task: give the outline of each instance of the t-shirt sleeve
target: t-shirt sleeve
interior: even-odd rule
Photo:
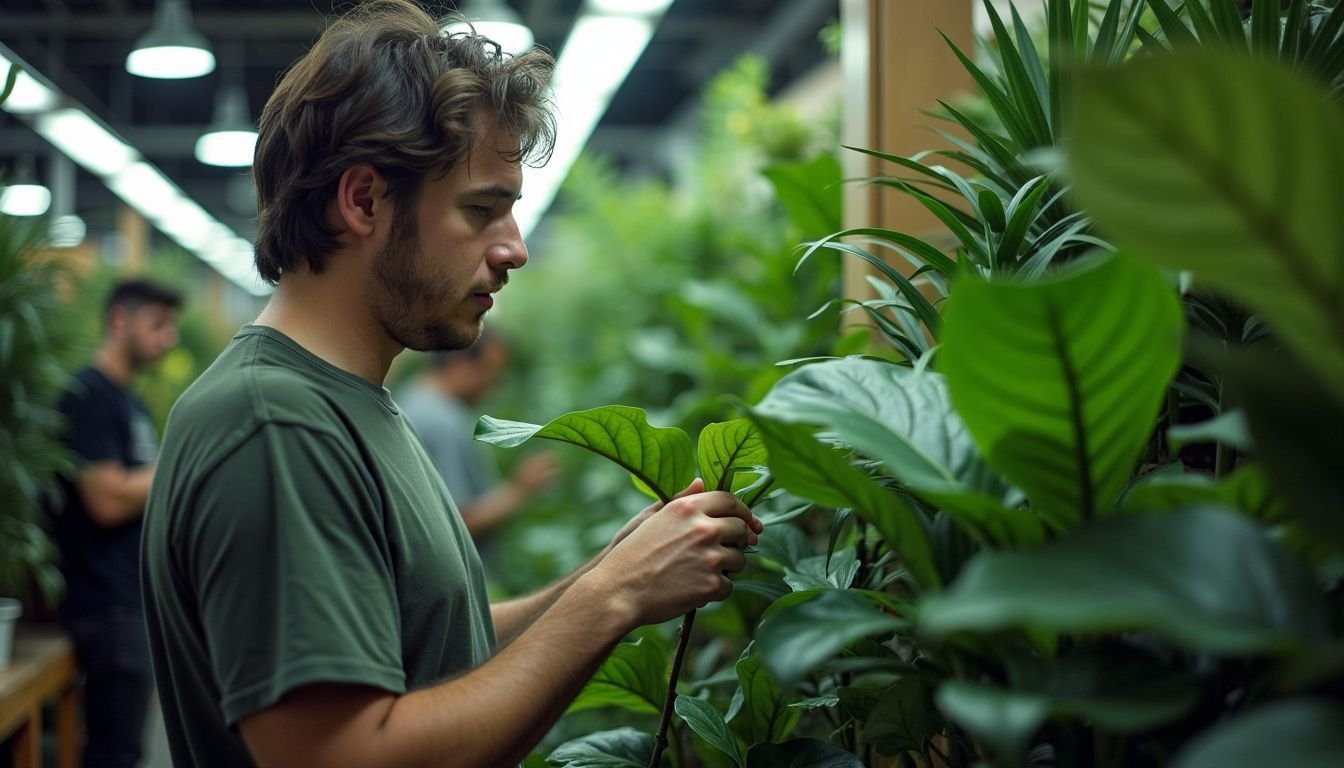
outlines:
[[[333,437],[301,426],[266,425],[258,430],[209,474],[199,491],[183,541],[222,710],[229,724],[274,704],[287,692],[315,682],[363,684],[398,693],[405,691],[397,601],[389,545],[371,475]]]
[[[76,380],[58,401],[58,409],[66,420],[64,438],[66,444],[76,456],[80,463],[92,463],[102,461],[127,461],[121,436],[126,428],[118,422],[124,418],[124,409],[119,408]]]

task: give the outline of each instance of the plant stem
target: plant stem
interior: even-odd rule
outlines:
[[[658,768],[662,755],[668,744],[667,735],[675,703],[677,686],[695,617],[696,611],[692,610],[685,615],[680,629],[677,646],[670,675],[659,727],[655,739],[654,751],[648,768]]]

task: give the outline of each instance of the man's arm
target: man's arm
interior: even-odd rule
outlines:
[[[461,506],[461,514],[472,537],[478,537],[492,530],[519,510],[526,501],[549,482],[555,471],[555,458],[547,452],[526,457],[518,466],[516,471],[483,495]],[[445,483],[453,482],[450,473],[444,472]]]
[[[310,685],[294,691],[269,708],[240,720],[239,729],[258,764],[269,767],[308,766],[315,768],[428,766],[449,764],[463,768],[511,765],[522,759],[562,713],[613,646],[637,625],[664,621],[732,593],[725,574],[739,571],[746,564],[741,549],[753,542],[760,523],[730,494],[708,493],[673,501],[659,515],[650,515],[602,558],[556,597],[553,605],[485,665],[454,680],[400,696],[364,686]]]
[[[596,556],[565,577],[537,591],[527,595],[491,604],[492,619],[499,643],[506,644],[519,634],[537,617],[548,608],[581,576],[597,564],[635,529],[665,505],[661,501],[648,506],[628,521],[613,537],[612,541]],[[704,491],[703,479],[697,478],[688,486],[673,498],[678,499]]]
[[[132,521],[143,514],[154,473],[153,464],[128,469],[117,461],[98,461],[85,466],[76,478],[75,486],[91,520],[99,527],[112,527]]]

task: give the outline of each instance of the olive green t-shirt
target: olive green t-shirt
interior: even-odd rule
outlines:
[[[170,415],[146,513],[142,550],[142,582],[153,661],[175,767],[253,765],[236,727],[239,720],[275,704],[288,691],[312,683],[352,683],[402,694],[482,664],[493,650],[495,639],[478,555],[442,480],[385,389],[324,362],[272,328],[246,326],[210,368],[184,394]]]

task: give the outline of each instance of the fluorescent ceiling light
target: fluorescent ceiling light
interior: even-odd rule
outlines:
[[[25,71],[21,71],[17,77],[14,88],[3,105],[3,109],[14,114],[28,114],[46,111],[56,107],[57,97],[53,90],[42,84]],[[14,63],[0,54],[0,84],[3,83]]]
[[[647,16],[663,13],[673,0],[588,0],[591,11],[597,13],[616,15]]]
[[[534,36],[530,28],[526,26],[518,15],[501,0],[476,0],[463,12],[471,26],[462,23],[446,25],[442,30],[446,34],[468,32],[473,28],[479,34],[497,43],[505,53],[517,55],[525,52],[533,47]]]
[[[161,231],[203,260],[240,288],[255,296],[266,296],[271,290],[254,272],[251,246],[229,227],[217,221],[179,189],[149,162],[141,161],[137,152],[114,135],[80,106],[47,85],[39,73],[24,65],[34,75],[33,82],[50,93],[53,102],[67,104],[64,108],[43,114],[18,113],[20,118],[59,150],[97,176],[128,205],[138,211]],[[53,224],[61,223],[61,228],[52,234],[65,240],[74,238],[79,226],[59,216]],[[215,252],[219,243],[229,243],[231,247],[220,255],[227,257],[223,267],[213,263],[205,254]],[[0,44],[0,61],[20,63],[11,51]]]
[[[150,164],[142,161],[128,167],[107,181],[107,186],[115,193],[144,216],[148,220],[156,223],[164,218],[182,199],[183,195],[172,182]]]
[[[43,185],[22,183],[4,187],[0,194],[0,212],[13,216],[39,216],[45,213],[49,209],[51,201],[51,191]]]
[[[661,11],[645,17],[586,14],[579,18],[560,52],[553,80],[554,98],[559,120],[559,129],[555,147],[547,166],[525,170],[524,195],[514,207],[514,214],[523,236],[527,237],[545,213],[569,170],[587,142],[614,95],[642,54],[661,19]]]
[[[36,131],[81,166],[97,176],[105,177],[118,173],[139,158],[137,153],[81,109],[70,107],[41,115],[36,120]]]
[[[191,27],[190,9],[185,0],[159,0],[155,12],[153,27],[137,40],[135,48],[126,58],[126,70],[132,74],[148,78],[175,79],[198,77],[209,73],[215,69],[215,59],[205,38]]]

